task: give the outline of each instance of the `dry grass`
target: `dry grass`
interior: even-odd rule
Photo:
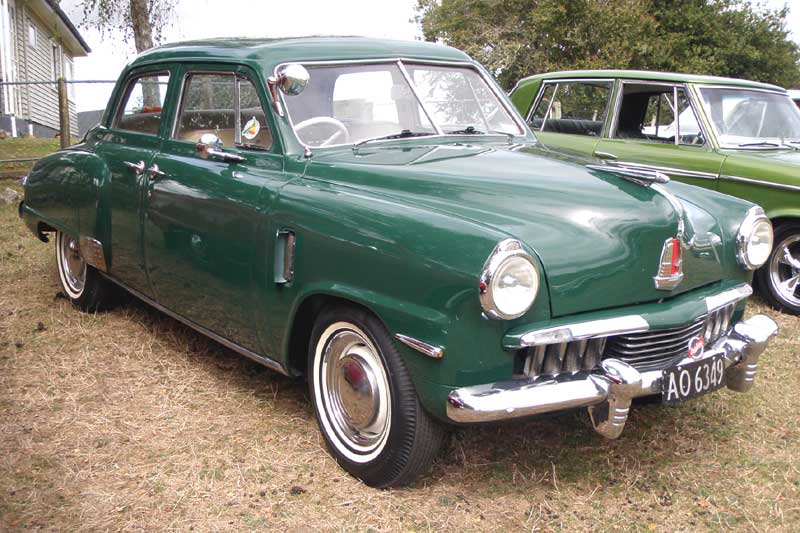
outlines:
[[[340,470],[325,452],[308,404],[304,385],[267,371],[139,303],[106,314],[83,315],[58,296],[52,245],[39,244],[17,220],[14,205],[0,210],[0,271],[4,282],[0,291],[0,530],[260,530],[264,529],[337,530],[647,530],[666,531],[727,530],[796,530],[800,521],[800,410],[799,319],[774,314],[782,327],[781,337],[764,357],[759,383],[747,396],[725,391],[673,408],[650,404],[636,408],[622,439],[609,443],[593,433],[580,413],[454,433],[432,472],[408,489],[385,491],[369,489]]]
[[[60,140],[57,138],[6,138],[0,140],[0,160],[5,160],[27,158],[39,158],[56,151],[60,149]],[[22,163],[0,163],[0,178],[17,178],[23,176],[29,171],[33,164],[32,162],[26,162]],[[78,140],[73,139],[73,144]]]

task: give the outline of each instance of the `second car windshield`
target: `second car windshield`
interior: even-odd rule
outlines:
[[[721,146],[731,148],[758,148],[797,147],[800,142],[800,111],[786,94],[768,91],[732,88],[700,87],[700,91],[702,104],[716,134]]]
[[[303,92],[298,95],[285,95],[284,99],[292,124],[299,139],[305,144],[312,147],[359,143],[373,139],[413,137],[438,134],[523,134],[522,130],[479,73],[472,68],[414,63],[405,63],[405,72],[397,62],[368,64],[306,65],[311,77]]]

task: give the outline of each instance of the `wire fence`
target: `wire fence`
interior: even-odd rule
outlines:
[[[25,173],[34,162],[48,153],[71,145],[91,127],[100,121],[106,103],[116,80],[69,80],[61,78],[52,80],[0,81],[0,138],[25,138],[17,141],[5,142],[0,139],[0,177],[16,177]],[[79,92],[83,101],[97,102],[97,109],[78,113],[76,101]],[[89,96],[84,93],[91,90]]]

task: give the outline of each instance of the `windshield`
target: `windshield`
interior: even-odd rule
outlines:
[[[786,94],[758,90],[731,88],[701,87],[700,91],[702,104],[721,146],[736,148],[769,148],[790,146],[797,147],[800,142],[800,111]]]
[[[293,128],[301,142],[312,147],[352,144],[372,140],[434,135],[439,133],[464,135],[475,134],[500,134],[521,135],[523,131],[513,117],[480,74],[471,68],[413,63],[405,64],[402,69],[398,62],[368,64],[306,65],[310,78],[306,88],[298,95],[284,95],[284,99]]]

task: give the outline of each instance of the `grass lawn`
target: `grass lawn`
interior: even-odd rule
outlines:
[[[800,517],[800,319],[772,312],[756,300],[750,311],[768,312],[780,323],[780,337],[762,357],[756,388],[746,395],[723,390],[676,407],[647,404],[636,407],[620,440],[606,441],[592,431],[583,412],[494,426],[454,431],[432,471],[409,488],[381,491],[370,489],[344,473],[324,451],[304,386],[256,365],[144,305],[132,303],[108,313],[89,315],[78,312],[59,294],[52,244],[41,244],[18,222],[15,205],[0,208],[0,438],[0,530],[178,530],[183,531],[276,530],[461,530],[782,531],[797,531]]]
[[[56,151],[60,149],[60,140],[56,138],[7,138],[5,139],[0,139],[0,160],[28,158],[38,158]],[[26,174],[31,167],[33,163],[0,163],[0,178],[17,178]]]

